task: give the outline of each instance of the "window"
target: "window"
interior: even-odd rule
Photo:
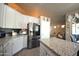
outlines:
[[[79,36],[79,23],[75,23],[77,24],[72,24],[72,34],[78,34]]]

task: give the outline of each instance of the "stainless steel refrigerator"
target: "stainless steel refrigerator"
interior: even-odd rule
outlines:
[[[28,23],[27,26],[27,36],[28,34],[27,41],[27,48],[33,48],[41,46],[40,45],[40,25],[35,23]]]

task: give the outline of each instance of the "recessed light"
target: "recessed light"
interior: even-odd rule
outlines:
[[[54,26],[54,30],[56,27],[57,26]]]
[[[61,28],[65,28],[65,25],[61,25]]]

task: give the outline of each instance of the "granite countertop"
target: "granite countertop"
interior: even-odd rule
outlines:
[[[9,41],[15,38],[22,36],[27,36],[25,35],[17,35],[15,36],[7,36],[3,38],[0,38],[0,45],[3,45]]]
[[[74,43],[70,41],[65,40],[54,37],[49,38],[51,39],[43,39],[39,40],[42,41],[40,42],[47,46],[47,48],[48,48],[52,51],[53,51],[59,55],[64,56],[73,56],[76,52],[77,54],[77,52],[79,49],[79,44],[75,43]]]

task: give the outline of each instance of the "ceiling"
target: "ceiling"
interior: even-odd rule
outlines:
[[[46,16],[51,18],[53,24],[56,25],[61,23],[62,24],[66,22],[64,22],[65,20],[65,15],[68,11],[69,12],[79,9],[79,4],[77,3],[19,3],[18,5],[22,6],[27,12],[29,12],[26,14],[30,15],[31,14],[27,14],[29,13],[33,13],[32,12],[37,14],[32,15],[33,16]],[[27,10],[28,10],[29,11],[27,11]]]

